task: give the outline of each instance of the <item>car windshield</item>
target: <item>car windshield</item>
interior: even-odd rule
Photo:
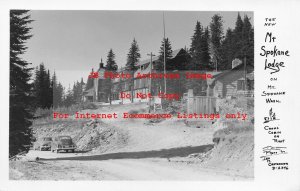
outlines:
[[[52,141],[52,138],[50,137],[46,137],[42,140],[45,141]]]
[[[62,136],[58,138],[61,140],[71,140],[71,137],[67,136]]]
[[[59,137],[60,141],[63,145],[71,145],[72,144],[72,140],[71,137],[67,136],[61,136],[63,137]]]

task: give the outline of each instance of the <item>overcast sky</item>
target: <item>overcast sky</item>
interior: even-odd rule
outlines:
[[[51,74],[55,71],[60,82],[66,87],[70,84],[72,86],[74,81],[80,81],[81,77],[86,81],[89,72],[92,68],[97,69],[101,58],[103,58],[103,62],[106,63],[107,53],[111,47],[116,55],[116,61],[119,66],[124,66],[126,62],[126,57],[131,43],[134,37],[136,39],[140,48],[141,60],[148,58],[147,53],[152,52],[157,55],[160,47],[163,36],[163,13],[160,11],[31,11],[31,16],[34,21],[31,25],[33,37],[27,42],[28,50],[24,56],[27,61],[32,63],[33,68],[43,62],[47,68],[50,69]],[[181,11],[165,11],[166,36],[170,39],[173,50],[190,46],[191,40],[197,19],[205,27],[209,25],[211,18],[214,14],[220,14],[223,18],[224,34],[228,27],[234,28],[236,19],[238,12],[203,12]],[[246,14],[250,17],[253,25],[253,12],[240,12],[242,17]]]

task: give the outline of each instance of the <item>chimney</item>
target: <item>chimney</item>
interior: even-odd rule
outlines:
[[[235,58],[232,62],[232,69],[236,67],[241,64],[242,64],[242,61],[241,60],[236,58],[236,60]]]
[[[104,66],[104,65],[102,61],[102,57],[101,59],[100,65],[100,69],[105,67]]]

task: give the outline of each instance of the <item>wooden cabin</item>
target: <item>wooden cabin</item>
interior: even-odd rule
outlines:
[[[245,69],[243,64],[239,64],[241,65],[236,66],[230,70],[228,70],[220,72],[213,74],[213,78],[210,80],[208,80],[207,95],[208,96],[218,97],[221,98],[236,97],[240,96],[253,97],[254,95],[254,67],[250,64],[246,66],[246,68]],[[246,75],[246,79],[245,81],[245,77]]]

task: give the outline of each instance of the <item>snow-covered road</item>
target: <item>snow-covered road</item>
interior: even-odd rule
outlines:
[[[11,162],[11,170],[10,174],[13,179],[56,180],[197,180],[201,181],[206,180],[245,180],[248,178],[235,176],[227,172],[219,172],[213,169],[202,168],[197,164],[192,164],[180,161],[179,158],[147,158],[131,159],[126,157],[119,159],[108,159],[101,157],[106,155],[90,155],[74,153],[53,153],[45,151],[32,151],[27,155],[27,159],[32,160],[36,157],[43,158],[36,162],[32,161],[33,162],[23,161]]]

